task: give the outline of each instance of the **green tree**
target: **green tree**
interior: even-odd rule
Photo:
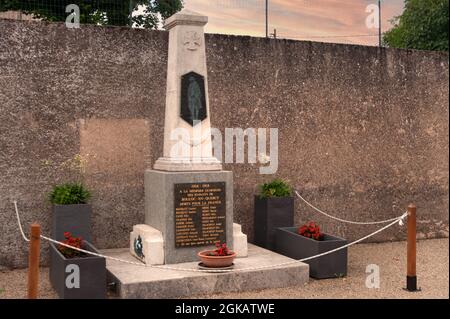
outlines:
[[[384,33],[383,40],[384,44],[390,47],[428,50],[449,51],[448,33],[449,23],[449,0],[405,0],[405,8],[403,14],[393,19],[394,28]]]
[[[105,25],[127,26],[131,25],[144,28],[157,29],[161,22],[173,14],[179,11],[183,8],[183,0],[56,0],[0,0],[0,11],[19,11],[47,21],[65,21],[69,13],[65,12],[66,5],[75,4],[79,6],[80,10],[80,23],[85,23]]]

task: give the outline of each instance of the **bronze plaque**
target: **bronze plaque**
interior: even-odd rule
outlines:
[[[180,114],[181,118],[192,126],[194,126],[202,121],[207,118],[206,98],[204,77],[201,75],[194,72],[191,72],[186,74],[181,77],[181,110]]]
[[[175,247],[177,248],[214,245],[217,241],[226,242],[226,197],[225,182],[206,183],[197,183],[175,184],[174,194],[175,200],[174,204],[175,216]]]

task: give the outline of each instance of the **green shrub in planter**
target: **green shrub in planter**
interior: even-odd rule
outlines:
[[[66,183],[68,184],[59,185],[55,186],[49,195],[49,199],[52,204],[61,205],[86,204],[90,197],[90,192],[80,183]]]
[[[69,232],[88,241],[92,241],[91,230],[91,217],[92,211],[91,206],[87,203],[92,194],[80,183],[67,183],[60,185],[56,185],[48,195],[49,200],[52,204],[52,235],[55,240],[64,240],[64,232]]]
[[[262,198],[283,197],[291,197],[293,192],[291,186],[286,182],[280,179],[276,179],[271,182],[260,185],[260,192],[259,197]]]
[[[292,187],[286,182],[280,179],[276,179],[271,182],[260,185],[260,193],[254,197],[254,240],[256,245],[272,250],[275,248],[275,230],[279,227],[292,227],[294,223],[294,200]]]

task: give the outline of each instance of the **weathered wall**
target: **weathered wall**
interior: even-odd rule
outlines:
[[[280,128],[279,169],[276,176],[288,179],[304,196],[324,210],[345,218],[357,220],[377,220],[400,215],[410,201],[418,204],[420,237],[448,236],[448,54],[410,51],[354,46],[218,35],[207,35],[207,53],[212,124],[222,130],[226,127]],[[125,247],[133,224],[144,222],[143,192],[143,171],[161,155],[165,98],[167,36],[165,32],[86,26],[77,30],[65,28],[63,24],[0,20],[0,223],[0,265],[25,266],[26,247],[18,232],[11,200],[18,199],[25,226],[35,220],[42,222],[44,234],[49,232],[50,210],[45,195],[55,183],[77,178],[78,174],[62,163],[79,153],[88,159],[83,176],[93,193],[95,244],[99,247]],[[235,173],[235,219],[252,238],[253,201],[256,185],[274,177],[259,175],[258,165],[236,164],[225,166]],[[297,200],[296,219],[298,223],[313,219],[321,223],[326,231],[353,239],[373,231],[377,227],[358,227],[335,223],[314,213]],[[404,231],[394,227],[373,240],[396,240],[404,238]]]

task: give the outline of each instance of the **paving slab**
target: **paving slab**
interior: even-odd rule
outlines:
[[[248,244],[248,257],[235,259],[235,272],[221,273],[212,273],[159,269],[134,265],[112,260],[107,260],[107,268],[109,281],[115,282],[118,297],[126,299],[158,299],[192,297],[191,296],[231,292],[240,292],[284,287],[297,286],[307,283],[309,279],[309,265],[300,262],[282,266],[277,266],[277,264],[288,262],[292,259],[262,248]],[[122,249],[112,249],[102,250],[102,254],[130,261],[138,261],[129,252],[128,248]],[[187,269],[198,269],[198,262],[188,262],[169,266]],[[260,266],[270,266],[263,269],[246,269]]]

